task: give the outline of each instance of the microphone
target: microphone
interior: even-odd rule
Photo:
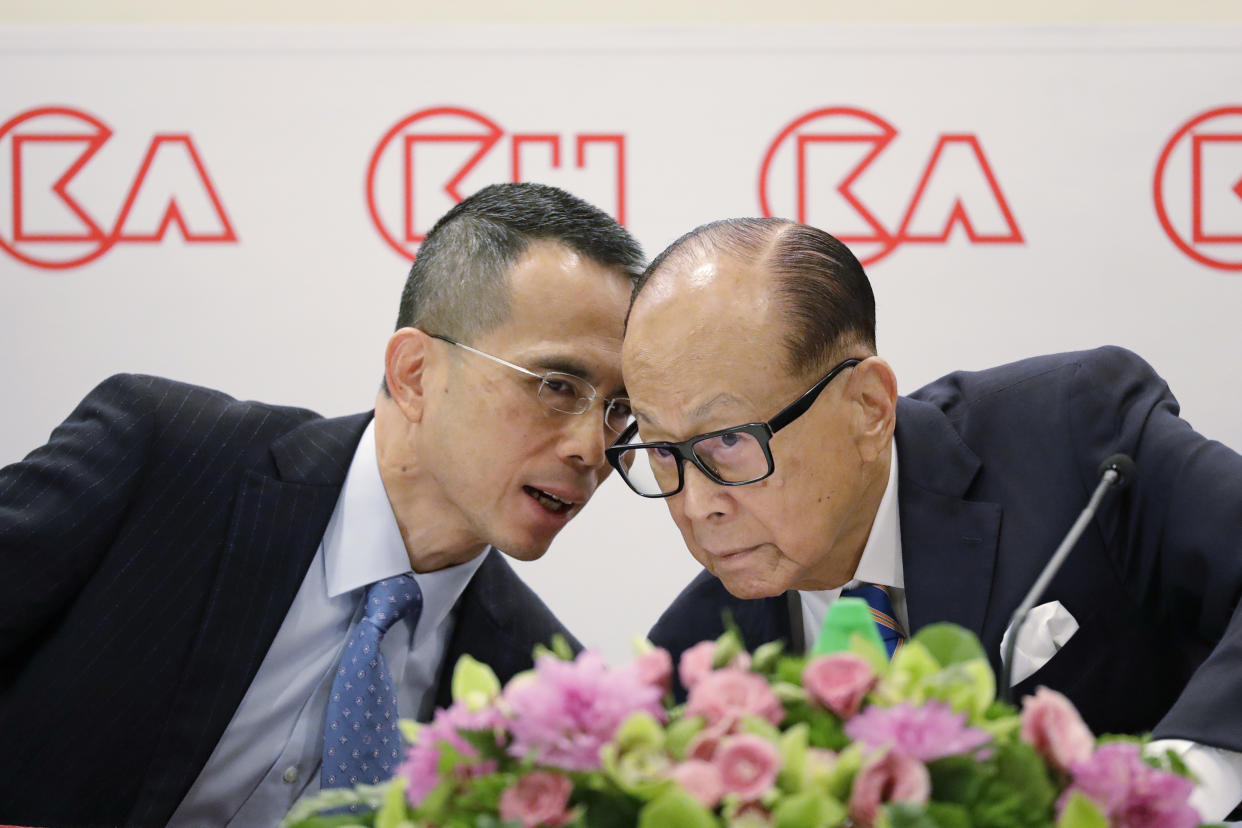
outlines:
[[[1014,654],[1021,629],[1028,615],[1064,562],[1094,516],[1106,493],[1112,488],[1122,489],[1132,480],[1136,472],[1136,464],[1128,455],[1118,453],[1110,456],[1101,463],[1097,472],[1100,479],[1088,503],[1044,568],[1011,619],[1009,639],[1003,655],[1001,684],[1003,701],[1012,702],[1011,680]]]

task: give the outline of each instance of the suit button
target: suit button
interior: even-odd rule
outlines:
[[[285,783],[293,783],[297,781],[299,777],[299,772],[297,766],[291,766],[286,768],[282,775],[282,778]]]

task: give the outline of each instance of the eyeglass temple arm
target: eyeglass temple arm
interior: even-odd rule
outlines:
[[[767,422],[770,431],[774,434],[807,411],[811,407],[828,384],[840,373],[850,367],[858,364],[863,360],[851,358],[844,361],[838,365],[800,397]]]

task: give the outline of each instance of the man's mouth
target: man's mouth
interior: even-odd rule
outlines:
[[[541,504],[544,508],[553,513],[558,515],[566,513],[576,505],[574,502],[563,499],[543,490],[530,486],[524,486],[524,491]]]

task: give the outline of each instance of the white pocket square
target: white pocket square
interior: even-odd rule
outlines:
[[[1077,631],[1079,626],[1075,618],[1058,600],[1035,606],[1029,613],[1020,633],[1014,654],[1014,662],[1011,674],[1011,687],[1033,674],[1055,655]],[[1000,647],[1002,660],[1013,631],[1012,624],[1004,633]]]

